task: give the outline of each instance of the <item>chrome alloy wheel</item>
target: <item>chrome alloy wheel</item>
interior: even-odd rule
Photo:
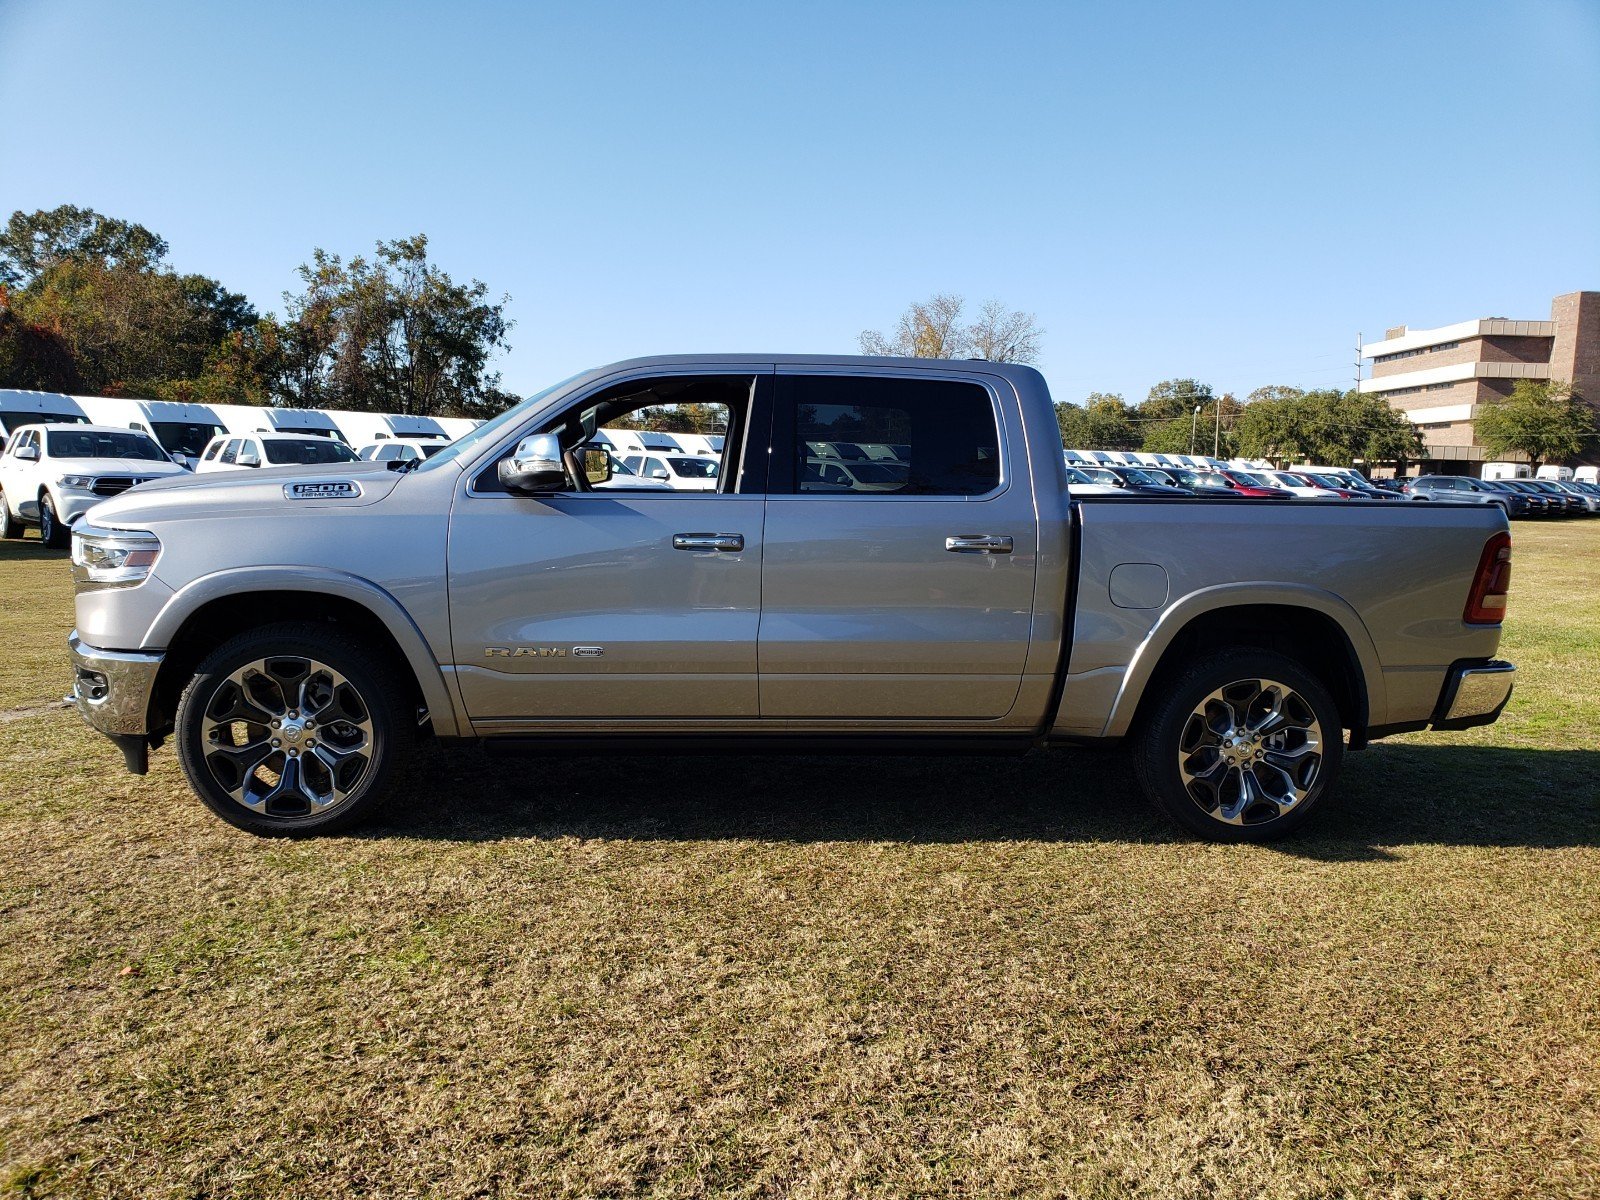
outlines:
[[[1305,800],[1317,782],[1323,762],[1323,732],[1311,706],[1288,685],[1269,679],[1245,679],[1223,686],[1204,698],[1187,719],[1178,747],[1178,766],[1183,786],[1192,800],[1213,819],[1228,825],[1251,825],[1276,820]]]
[[[239,804],[261,815],[288,817],[327,813],[344,803],[371,769],[374,741],[371,707],[347,678],[326,665],[306,657],[274,656],[247,663],[219,683],[206,703],[201,729],[203,761],[217,785]]]

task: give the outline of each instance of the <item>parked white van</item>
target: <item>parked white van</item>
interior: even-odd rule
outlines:
[[[179,464],[191,469],[211,439],[225,430],[225,426],[212,408],[206,405],[134,398],[75,396],[76,400],[91,421],[104,426],[120,426],[150,434]]]
[[[1480,479],[1487,481],[1528,478],[1532,475],[1528,464],[1496,461],[1483,464],[1480,474]]]
[[[88,417],[73,397],[60,393],[32,390],[0,389],[0,445],[12,433],[23,425],[50,424],[87,423]]]
[[[1571,482],[1574,478],[1574,472],[1572,468],[1563,465],[1547,464],[1538,468],[1536,479],[1560,482]]]
[[[395,438],[418,440],[436,439],[442,443],[448,441],[450,437],[436,420],[429,417],[412,415],[326,410],[326,415],[331,419],[345,441],[354,447]]]
[[[284,408],[244,405],[213,405],[212,409],[225,426],[225,431],[234,435],[261,432],[279,432],[345,440],[330,416],[323,410]]]
[[[1576,469],[1574,477],[1575,481],[1593,484],[1600,484],[1600,467],[1594,466],[1582,466]]]
[[[464,436],[483,424],[481,420],[469,418],[438,417],[433,419],[451,440]]]

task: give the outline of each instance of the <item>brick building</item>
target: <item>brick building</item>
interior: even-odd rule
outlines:
[[[1361,381],[1360,391],[1380,395],[1420,428],[1432,458],[1428,470],[1474,473],[1489,456],[1473,437],[1473,418],[1478,406],[1496,397],[1508,396],[1518,379],[1569,381],[1578,395],[1600,408],[1600,291],[1566,293],[1553,299],[1550,320],[1477,319],[1428,330],[1389,329],[1383,340],[1364,346],[1363,357],[1371,360],[1370,377]]]

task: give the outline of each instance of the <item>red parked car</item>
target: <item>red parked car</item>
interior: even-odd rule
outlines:
[[[1294,493],[1284,489],[1268,485],[1253,475],[1233,469],[1207,472],[1183,471],[1176,472],[1183,486],[1193,489],[1200,496],[1227,493],[1243,497],[1266,499],[1294,500]]]

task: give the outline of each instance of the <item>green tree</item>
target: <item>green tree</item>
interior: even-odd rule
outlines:
[[[172,382],[193,379],[202,372],[211,353],[226,336],[257,321],[256,313],[242,296],[228,292],[214,280],[198,275],[182,275],[163,269],[106,264],[89,258],[66,257],[52,263],[12,300],[14,310],[21,319],[50,332],[67,349],[85,388],[99,394],[152,394]]]
[[[1277,395],[1254,393],[1260,397],[1245,405],[1236,424],[1239,454],[1284,463],[1307,460],[1328,465],[1350,466],[1359,458],[1365,462],[1403,462],[1425,456],[1419,432],[1382,399],[1359,391],[1315,390],[1309,392],[1287,389],[1272,389]]]
[[[1141,438],[1137,427],[1132,420],[1132,411],[1120,394],[1090,393],[1082,405],[1061,402],[1054,405],[1064,446],[1077,449],[1132,450],[1140,448]]]
[[[84,388],[70,350],[59,336],[40,326],[26,322],[11,311],[5,299],[4,289],[0,287],[0,387],[79,393]]]
[[[13,213],[0,237],[0,284],[19,289],[27,288],[56,265],[69,261],[92,263],[105,267],[142,271],[155,270],[165,257],[169,245],[162,238],[141,225],[103,216],[96,211],[63,204],[55,209]]]
[[[1563,381],[1517,380],[1509,397],[1481,405],[1474,420],[1477,439],[1494,457],[1516,452],[1527,455],[1535,472],[1544,461],[1577,457],[1597,435],[1593,410],[1574,395],[1571,385]]]
[[[1138,407],[1138,416],[1145,420],[1173,419],[1179,417],[1189,418],[1197,404],[1204,411],[1215,399],[1211,386],[1190,378],[1163,380],[1150,388],[1146,398]]]
[[[298,270],[305,291],[285,296],[286,311],[276,376],[285,400],[290,405],[431,415],[492,416],[514,399],[499,389],[499,374],[488,369],[492,352],[506,347],[510,324],[503,312],[509,296],[492,302],[482,281],[458,284],[427,258],[427,238],[421,235],[377,244],[373,258],[358,257],[345,261],[320,249]]]
[[[1034,363],[1038,358],[1042,334],[1033,315],[1016,310],[1009,310],[997,300],[987,301],[974,322],[962,322],[966,300],[957,294],[939,293],[927,300],[913,303],[902,314],[894,331],[889,334],[867,329],[857,336],[862,354],[941,359],[979,358],[999,362]]]

